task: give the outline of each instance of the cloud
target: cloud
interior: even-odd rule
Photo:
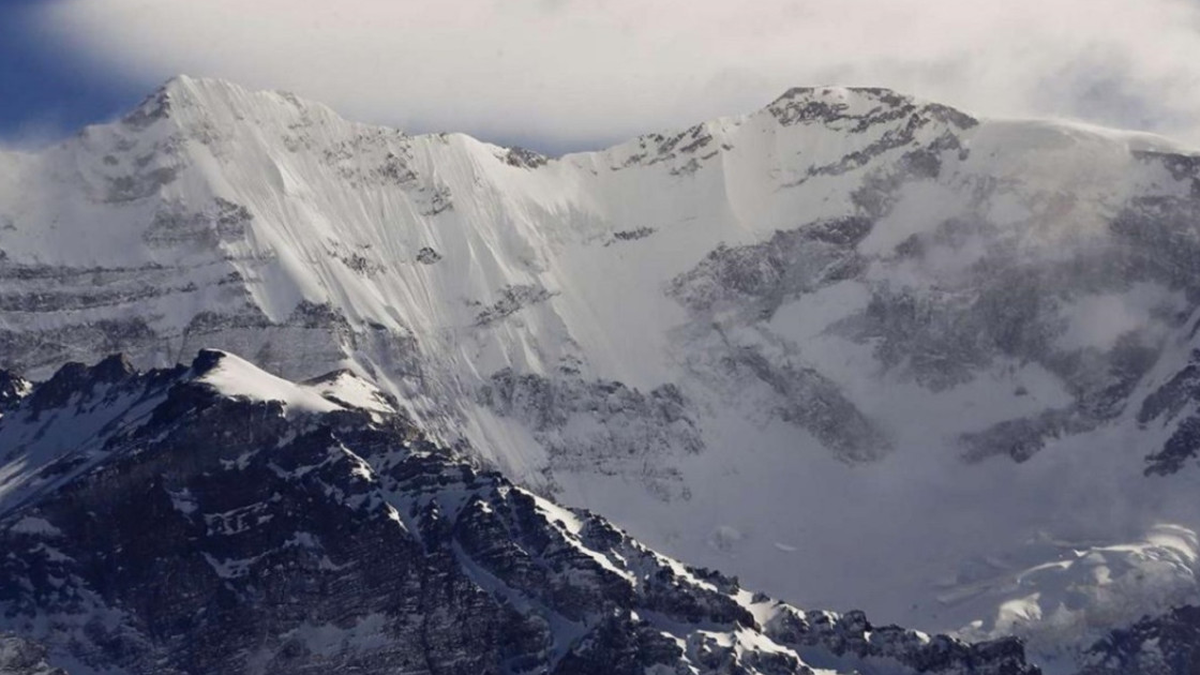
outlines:
[[[650,131],[759,108],[791,85],[832,83],[887,86],[991,116],[1073,116],[1097,123],[1154,130],[1200,144],[1200,5],[1186,0],[759,0],[748,2],[612,0],[340,0],[333,2],[270,0],[60,0],[41,9],[40,28],[88,60],[152,84],[178,72],[227,78],[254,87],[285,89],[328,103],[349,117],[397,125],[413,131],[462,130],[485,138],[555,149],[596,146]]]

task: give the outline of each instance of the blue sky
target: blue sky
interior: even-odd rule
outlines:
[[[646,132],[672,129],[715,117],[752,111],[792,86],[834,84],[885,86],[988,116],[1061,117],[1168,134],[1200,145],[1200,0],[757,0],[750,4],[709,0],[185,0],[0,0],[0,143],[39,144],[125,112],[174,74],[220,77],[254,88],[284,89],[327,104],[348,118],[398,127],[410,132],[462,131],[487,140],[552,152],[598,147]]]
[[[111,118],[128,109],[147,93],[144,83],[132,82],[114,70],[87,63],[85,56],[62,48],[34,19],[34,10],[46,0],[0,0],[0,138],[19,143],[39,143],[72,133],[83,125]]]

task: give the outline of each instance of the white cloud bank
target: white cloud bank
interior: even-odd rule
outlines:
[[[887,86],[991,116],[1070,116],[1098,123],[1158,131],[1200,145],[1200,1],[1183,0],[743,0],[739,2],[614,0],[62,0],[40,10],[40,28],[92,61],[151,84],[178,72],[227,78],[254,87],[285,89],[330,104],[348,117],[397,125],[413,131],[460,130],[485,138],[555,149],[595,146],[649,131],[758,108],[790,86],[827,83]]]

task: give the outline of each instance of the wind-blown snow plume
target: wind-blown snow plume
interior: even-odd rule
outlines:
[[[1055,115],[1179,134],[1200,142],[1195,112],[1200,109],[1200,90],[1193,65],[1200,57],[1200,7],[1182,0],[1013,0],[1006,2],[760,0],[751,12],[736,3],[539,0],[500,3],[351,0],[334,5],[267,0],[257,2],[166,0],[148,4],[137,0],[70,0],[45,4],[35,25],[49,43],[73,46],[85,66],[99,64],[148,84],[179,72],[235,78],[255,86],[283,87],[328,102],[352,116],[425,131],[462,130],[487,138],[526,142],[543,149],[590,147],[623,139],[644,130],[713,117],[759,106],[794,82],[885,85],[991,115]]]

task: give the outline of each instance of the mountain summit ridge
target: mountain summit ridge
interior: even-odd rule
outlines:
[[[1012,118],[984,116],[887,87],[866,85],[827,85],[794,85],[752,112],[735,113],[697,122],[692,126],[720,126],[725,123],[735,122],[801,101],[821,106],[838,106],[861,113],[879,107],[938,111],[939,115],[959,118],[962,126],[970,126],[968,120],[1007,121],[1024,121],[1123,137],[1177,152],[1196,154],[1200,149],[1188,148],[1165,136],[1150,132],[1120,129],[1066,118]],[[159,102],[170,98],[184,107],[206,108],[237,113],[240,105],[252,110],[255,100],[271,100],[303,110],[311,110],[322,116],[351,121],[332,107],[317,100],[283,89],[253,89],[224,78],[181,74],[167,79],[121,119],[150,115],[160,107]],[[605,147],[573,151],[547,157],[556,160],[611,151],[655,132],[647,132],[636,137]],[[410,134],[416,136],[461,136],[506,150],[515,149],[447,129],[447,131]],[[386,124],[355,123],[404,132]],[[656,135],[670,135],[671,131],[661,130]]]

